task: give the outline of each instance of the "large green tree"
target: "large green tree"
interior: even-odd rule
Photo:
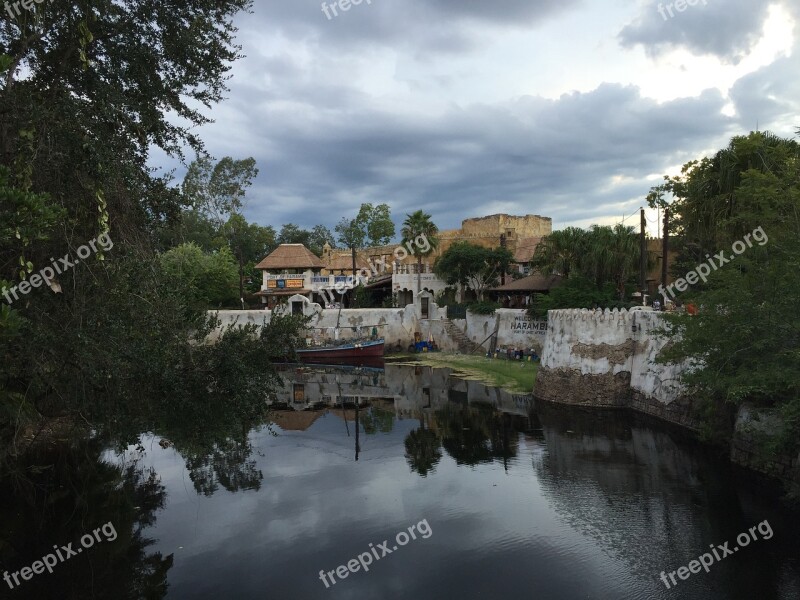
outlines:
[[[237,267],[236,262],[230,250],[226,248],[214,253],[205,253],[196,245],[189,243],[172,249],[161,256],[162,267],[166,275],[183,289],[191,290],[191,303],[197,305],[199,309],[218,308],[236,303],[237,275]]]
[[[513,259],[511,252],[505,247],[487,248],[463,241],[452,244],[438,259],[434,266],[434,271],[449,284],[460,284],[468,287],[475,291],[479,299],[483,299],[483,295],[488,288],[498,282],[500,275],[507,271]]]
[[[226,354],[198,343],[210,327],[203,310],[192,301],[192,287],[179,277],[169,277],[155,253],[161,233],[198,199],[186,196],[169,175],[158,175],[150,166],[152,149],[183,159],[183,150],[203,155],[203,145],[195,132],[210,119],[204,114],[224,96],[231,63],[241,55],[234,38],[233,16],[250,8],[251,0],[142,0],[138,2],[85,1],[38,4],[17,19],[0,21],[0,163],[6,180],[0,182],[0,231],[11,231],[11,236],[0,236],[0,277],[12,284],[106,232],[114,241],[113,250],[92,256],[57,276],[53,290],[42,287],[11,307],[0,298],[0,398],[21,403],[0,412],[0,459],[21,454],[35,430],[55,418],[90,424],[100,437],[119,430],[123,423],[131,436],[159,425],[157,409],[166,404],[182,415],[206,401],[235,412],[260,409],[273,381],[264,362],[266,347],[295,348],[290,338],[266,342],[233,333],[224,335]],[[224,362],[246,355],[260,362],[233,366]],[[32,209],[30,222],[18,218],[26,205]],[[232,394],[243,400],[241,406],[228,404]],[[222,194],[232,208],[240,198]]]
[[[391,219],[390,208],[386,203],[374,206],[370,203],[363,203],[356,218],[361,225],[366,235],[366,243],[371,246],[379,246],[388,244],[395,235],[395,226]]]
[[[567,278],[575,271],[579,271],[582,258],[586,252],[588,233],[585,229],[574,227],[567,228],[553,232],[543,238],[537,246],[531,265],[533,269],[545,275],[557,274]]]
[[[709,420],[744,401],[781,410],[785,427],[772,444],[796,453],[800,436],[800,315],[796,308],[800,290],[800,144],[760,132],[733,138],[729,146],[713,155],[685,164],[681,176],[665,178],[665,183],[653,189],[650,198],[653,205],[668,207],[672,215],[671,228],[680,257],[678,269],[685,268],[680,277],[711,258],[716,266],[707,277],[681,294],[681,300],[694,302],[700,309],[696,316],[680,315],[672,317],[673,339],[662,360],[693,360],[697,368],[684,372],[683,379],[697,398],[705,400]]]
[[[620,301],[625,300],[626,286],[638,274],[640,255],[640,244],[639,237],[633,228],[618,224],[613,227],[609,226],[592,225],[589,230],[570,227],[552,233],[544,238],[537,247],[531,264],[533,269],[545,275],[561,275],[568,279],[575,276],[593,281],[597,289],[601,290],[607,284],[612,284]],[[647,256],[648,264],[652,264],[652,258]]]
[[[356,254],[357,250],[363,248],[366,242],[367,234],[365,224],[356,218],[352,219],[348,219],[343,217],[334,229],[338,235],[338,241],[342,246],[351,250],[352,265],[354,284],[357,276],[356,259]]]
[[[255,264],[269,254],[276,246],[274,229],[270,226],[264,227],[254,223],[248,223],[242,215],[234,213],[220,229],[221,242],[219,246],[228,248],[237,261],[239,272],[239,296],[243,301],[244,295],[244,288],[245,272],[250,273],[252,279]]]

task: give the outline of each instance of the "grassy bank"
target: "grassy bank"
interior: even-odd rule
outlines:
[[[433,367],[448,367],[457,371],[466,378],[483,381],[490,385],[503,388],[516,393],[528,393],[532,391],[539,364],[534,362],[513,361],[501,359],[490,359],[482,356],[453,354],[436,352],[429,353],[402,355],[403,362],[421,363]]]

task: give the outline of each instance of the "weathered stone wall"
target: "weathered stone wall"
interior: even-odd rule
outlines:
[[[488,349],[489,343],[486,339],[493,333],[499,321],[498,336],[498,346],[525,348],[533,348],[541,354],[547,329],[547,321],[530,318],[524,309],[499,309],[492,315],[481,315],[468,312],[466,319],[453,320],[463,330],[468,338],[477,344],[481,344]]]
[[[552,310],[548,315],[548,328],[542,353],[542,362],[534,391],[534,395],[545,400],[567,404],[609,407],[631,407],[648,414],[690,427],[695,425],[691,418],[691,403],[686,397],[679,383],[680,365],[655,363],[655,359],[668,340],[655,334],[655,329],[665,326],[662,314],[647,310],[592,311],[584,310]]]
[[[290,297],[288,307],[293,302],[302,302],[304,314],[311,317],[309,325],[317,336],[332,339],[338,322],[339,338],[343,340],[370,334],[372,326],[377,326],[379,335],[385,338],[387,352],[405,351],[414,340],[414,333],[419,332],[426,341],[431,335],[443,351],[457,351],[457,342],[451,339],[444,326],[446,315],[446,308],[440,308],[431,301],[429,319],[420,319],[421,310],[420,301],[402,308],[372,309],[323,309],[319,304],[310,302],[301,295]],[[241,326],[248,324],[262,325],[271,319],[273,312],[268,310],[227,310],[210,312],[216,313],[222,324],[209,336],[209,341],[217,340],[221,329],[234,324]]]
[[[680,373],[688,364],[656,364],[655,359],[668,342],[667,338],[658,336],[655,331],[665,325],[662,314],[644,310],[620,311],[557,310],[548,312],[549,323],[533,397],[555,403],[582,406],[628,408],[694,430],[699,428],[700,422],[693,413],[693,400],[679,383]],[[738,411],[735,429],[731,433],[730,458],[733,463],[779,478],[800,494],[800,456],[776,456],[765,452],[765,441],[783,426],[775,412],[744,405]],[[728,414],[720,414],[719,418],[727,423]]]

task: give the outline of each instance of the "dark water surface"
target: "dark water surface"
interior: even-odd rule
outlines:
[[[21,554],[2,569],[19,570],[55,544],[65,545],[109,520],[120,534],[114,541],[105,540],[12,590],[2,582],[2,598],[66,597],[86,583],[75,578],[96,578],[95,597],[314,599],[498,599],[502,598],[581,599],[800,599],[800,528],[796,514],[781,509],[771,487],[734,469],[676,431],[617,412],[585,412],[533,405],[532,400],[454,377],[450,370],[387,364],[385,370],[288,367],[276,425],[250,430],[246,443],[216,444],[213,452],[186,457],[171,446],[162,449],[158,435],[144,435],[141,448],[101,456],[126,465],[125,477],[116,480],[89,451],[54,468],[54,472],[94,468],[85,489],[64,489],[65,507],[77,493],[95,510],[78,518],[63,513],[63,527],[43,526],[31,509],[4,498],[4,515],[15,523],[4,531]],[[736,536],[762,523],[756,540],[710,566],[667,589],[658,576],[676,570],[719,545],[737,546]],[[320,570],[333,571],[361,555],[367,565],[333,584],[320,581]],[[414,525],[415,539],[397,541],[396,535]],[[380,557],[384,539],[390,554]],[[158,587],[166,572],[167,588]]]

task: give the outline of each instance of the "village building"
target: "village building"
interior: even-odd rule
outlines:
[[[463,241],[487,248],[507,247],[515,257],[514,270],[524,275],[529,273],[529,263],[540,240],[552,232],[552,218],[535,215],[516,216],[505,214],[496,214],[483,217],[464,219],[461,229],[445,230],[438,232],[439,245],[435,251],[422,259],[421,290],[436,295],[445,291],[448,285],[433,272],[433,266],[437,258],[455,243]],[[387,296],[394,293],[398,307],[413,303],[417,293],[418,260],[415,254],[410,253],[401,260],[397,260],[395,252],[400,244],[364,248],[357,251],[358,269],[367,268],[369,275],[366,285],[370,289]],[[322,257],[327,272],[346,273],[352,274],[352,258],[350,249],[333,249],[326,245]]]

